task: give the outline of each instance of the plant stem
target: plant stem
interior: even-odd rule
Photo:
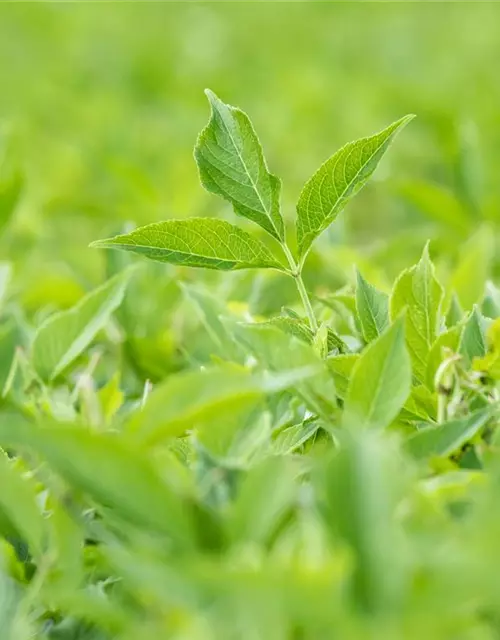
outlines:
[[[318,330],[318,324],[307,292],[301,274],[301,267],[298,266],[293,257],[286,243],[282,243],[282,247],[291,269],[291,274],[294,279],[309,321],[311,329],[315,334]]]

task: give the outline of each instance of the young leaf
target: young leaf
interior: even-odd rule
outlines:
[[[443,290],[435,276],[434,267],[429,257],[427,245],[418,264],[402,273],[397,280],[394,286],[390,301],[390,315],[394,320],[406,307],[406,337],[407,345],[412,361],[413,374],[418,381],[424,385],[427,381],[426,375],[428,355],[438,333],[443,295]]]
[[[459,346],[459,352],[463,357],[464,361],[467,366],[471,365],[473,358],[478,357],[482,357],[486,355],[486,340],[483,325],[483,317],[475,306],[465,324],[462,333]]]
[[[459,344],[463,327],[460,325],[455,325],[450,329],[438,335],[429,352],[427,366],[427,385],[429,389],[433,389],[435,385],[434,380],[437,371],[443,360],[443,349],[446,348],[454,353],[458,353]]]
[[[195,157],[199,170],[202,185],[210,192],[222,197],[231,203],[236,214],[251,220],[259,225],[279,241],[284,241],[284,226],[280,211],[280,197],[281,183],[279,179],[268,171],[259,140],[247,115],[240,110],[224,103],[211,90],[205,90],[211,106],[211,117],[209,122],[200,134],[195,149]]]
[[[475,436],[484,425],[491,415],[491,408],[490,407],[475,412],[468,416],[450,421],[439,425],[435,425],[423,428],[409,438],[405,443],[405,448],[407,452],[415,458],[420,459],[432,456],[448,456],[455,452],[467,442]]]
[[[396,135],[415,116],[407,115],[377,134],[347,144],[326,161],[305,185],[300,195],[297,207],[297,233],[299,253],[302,258],[306,255],[315,239],[330,225],[353,196],[365,185]]]
[[[94,242],[90,245],[95,248],[119,249],[136,253],[153,260],[186,266],[223,270],[233,270],[251,268],[270,268],[283,269],[282,265],[277,261],[262,242],[238,227],[222,220],[207,218],[190,218],[183,220],[169,220],[144,226],[126,234]]]
[[[374,287],[365,280],[359,271],[356,271],[357,278],[356,295],[356,307],[362,329],[364,339],[368,343],[377,338],[389,325],[388,300],[388,296]]]
[[[115,276],[85,296],[71,309],[57,313],[47,319],[39,328],[35,336],[32,348],[33,364],[37,372],[43,380],[48,381],[52,380],[60,374],[82,353],[108,321],[111,315],[121,303],[132,271],[128,270]]]
[[[368,346],[354,366],[348,389],[344,407],[344,424],[350,428],[366,428],[381,429],[389,425],[399,412],[409,395],[411,386],[411,368],[410,359],[405,346],[404,320],[402,316],[384,333]]]

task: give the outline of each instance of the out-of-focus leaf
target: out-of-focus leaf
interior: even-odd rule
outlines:
[[[29,480],[23,478],[18,467],[7,456],[4,452],[0,450],[0,488],[0,510],[14,526],[22,538],[28,543],[31,553],[39,558],[43,550],[45,526],[37,502],[35,489]],[[2,420],[7,420],[7,416],[2,416]]]
[[[445,189],[443,186],[428,182],[412,180],[399,185],[398,190],[403,197],[410,202],[422,213],[431,219],[445,225],[445,228],[456,230],[461,234],[468,233],[472,223],[460,202],[453,193]]]
[[[407,115],[375,135],[346,144],[323,164],[304,186],[297,205],[297,236],[299,253],[302,258],[306,255],[316,237],[328,228],[351,198],[364,186],[371,176],[396,135],[415,116]]]
[[[479,410],[468,416],[440,424],[421,428],[419,431],[406,440],[404,447],[409,454],[418,459],[429,458],[433,456],[448,456],[458,450],[475,436],[492,415],[491,408]]]
[[[263,462],[248,472],[243,481],[230,514],[228,523],[231,537],[235,542],[252,541],[263,544],[271,534],[274,528],[292,502],[295,490],[295,482],[296,468],[284,457],[274,457]]]
[[[332,456],[323,472],[320,486],[325,502],[324,506],[328,530],[334,539],[343,542],[354,553],[355,559],[353,571],[352,590],[354,601],[362,610],[372,613],[394,609],[404,596],[405,568],[401,554],[400,535],[393,512],[396,502],[396,489],[393,476],[395,459],[391,454],[391,450],[375,431],[361,434],[350,434],[337,454]]]
[[[205,90],[211,106],[211,117],[209,122],[200,134],[195,149],[195,157],[199,170],[202,184],[208,191],[224,198],[232,204],[236,213],[255,222],[279,241],[284,240],[284,226],[280,211],[280,199],[281,183],[279,179],[268,171],[262,148],[248,116],[241,110],[224,103],[210,90]]]
[[[249,324],[235,326],[235,332],[238,338],[242,342],[264,367],[272,371],[283,371],[285,367],[292,368],[312,367],[317,373],[306,380],[298,382],[293,386],[294,390],[307,406],[309,410],[319,415],[328,422],[336,410],[336,393],[333,379],[324,361],[321,360],[310,346],[288,335],[273,327],[256,324]]]
[[[72,426],[54,427],[50,426],[36,427],[25,425],[23,429],[16,429],[14,424],[9,430],[2,430],[1,436],[24,448],[28,448],[45,458],[50,466],[65,479],[74,490],[82,491],[104,507],[131,523],[172,537],[176,544],[183,548],[193,543],[192,524],[180,500],[160,478],[142,449],[115,435],[94,433]]]
[[[397,280],[394,286],[390,302],[390,312],[393,320],[406,308],[406,340],[412,363],[413,374],[420,383],[426,384],[426,377],[428,356],[439,330],[443,290],[435,276],[433,264],[430,260],[427,245],[418,264],[402,273]]]
[[[408,397],[411,386],[411,362],[405,345],[404,324],[404,317],[401,317],[388,329],[367,347],[354,366],[345,401],[343,422],[345,426],[351,429],[364,428],[381,429],[388,426],[397,415]]]
[[[303,363],[302,366],[266,376],[254,375],[238,367],[216,368],[194,371],[183,372],[169,377],[151,393],[144,407],[135,411],[128,421],[126,429],[141,440],[150,444],[178,436],[187,430],[195,428],[216,417],[223,419],[225,414],[230,414],[237,409],[250,406],[267,394],[275,393],[296,384],[304,384],[303,380],[313,379],[319,368],[318,362]],[[290,360],[288,367],[294,366]]]
[[[491,265],[494,253],[494,234],[491,228],[483,226],[473,235],[461,251],[458,263],[450,279],[448,290],[455,292],[463,308],[470,310],[474,304],[478,303],[483,295],[485,282],[491,275]]]
[[[123,298],[132,271],[128,270],[111,279],[85,296],[79,303],[69,310],[57,313],[52,316],[40,326],[35,336],[32,347],[33,365],[42,379],[49,381],[57,377],[80,355],[91,342],[99,331],[105,326],[114,310],[119,306]]]
[[[333,376],[337,392],[340,398],[345,398],[350,380],[354,367],[359,359],[359,354],[342,354],[327,358],[326,362],[329,369]]]

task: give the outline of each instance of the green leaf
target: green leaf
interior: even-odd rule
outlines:
[[[43,380],[50,381],[62,373],[88,346],[100,330],[106,325],[111,315],[121,303],[132,271],[128,270],[110,279],[102,285],[85,296],[71,309],[57,313],[47,319],[39,328],[35,336],[32,347],[33,364],[37,372]]]
[[[284,226],[280,211],[280,197],[281,183],[279,179],[268,171],[259,140],[247,115],[240,110],[224,103],[211,90],[205,90],[211,106],[211,116],[209,122],[200,134],[195,149],[195,157],[199,170],[202,185],[210,192],[222,197],[231,203],[236,214],[251,220],[259,225],[279,241],[284,241]]]
[[[0,510],[14,526],[17,531],[29,545],[31,553],[39,558],[43,550],[44,534],[45,528],[42,516],[37,505],[35,487],[26,479],[22,477],[19,467],[17,469],[14,461],[10,460],[4,452],[0,449],[0,487],[4,487],[0,494]],[[2,420],[9,419],[3,415]]]
[[[427,384],[427,364],[429,353],[439,331],[441,316],[441,307],[443,296],[443,290],[436,278],[433,264],[430,260],[427,245],[418,264],[402,273],[397,280],[394,286],[390,301],[390,315],[393,320],[406,308],[406,337],[407,345],[411,358],[414,377],[422,384]]]
[[[353,600],[364,611],[375,613],[384,609],[388,612],[398,610],[397,602],[402,599],[406,582],[404,575],[408,564],[404,561],[399,519],[395,516],[402,479],[397,466],[398,455],[386,440],[381,439],[376,431],[353,434],[344,432],[340,449],[327,463],[322,473],[318,473],[318,490],[324,497],[324,510],[328,532],[335,541],[347,546],[353,555],[352,578],[346,586],[352,592]]]
[[[285,334],[276,328],[263,324],[235,325],[235,335],[267,370],[279,372],[292,368],[312,367],[315,371],[315,375],[294,384],[293,389],[311,411],[319,415],[327,422],[331,422],[332,417],[336,410],[336,393],[333,377],[328,369],[324,360],[320,359],[311,346],[291,336]]]
[[[437,184],[418,180],[412,180],[399,185],[398,190],[401,195],[410,202],[421,212],[429,218],[445,225],[446,230],[451,229],[461,234],[465,234],[469,231],[473,221],[468,216],[459,200],[453,193],[442,186]]]
[[[495,235],[493,230],[487,226],[483,226],[473,235],[461,251],[459,260],[449,282],[448,289],[455,292],[462,307],[467,310],[471,309],[474,304],[479,302],[483,294],[485,282],[490,276],[495,249]]]
[[[404,447],[406,451],[416,459],[421,459],[433,456],[449,456],[459,449],[477,434],[491,416],[491,407],[474,412],[468,416],[446,422],[442,424],[424,427],[406,440]]]
[[[275,457],[264,461],[249,471],[243,480],[236,500],[229,515],[229,526],[231,537],[234,541],[251,541],[264,543],[269,537],[280,518],[291,505],[295,494],[295,479],[296,471],[290,461],[282,457]]]
[[[326,358],[326,363],[334,378],[336,389],[340,398],[345,398],[353,369],[356,363],[359,359],[361,355],[357,354],[342,354]]]
[[[297,233],[299,253],[302,258],[306,255],[316,237],[330,225],[349,201],[367,182],[396,135],[414,116],[407,115],[373,136],[349,143],[344,146],[325,162],[305,185],[300,195],[297,207]]]
[[[461,322],[464,316],[464,313],[459,300],[456,294],[457,293],[453,293],[449,305],[448,310],[446,314],[445,322],[447,327],[451,328]]]
[[[192,540],[191,524],[181,501],[161,479],[142,449],[115,435],[94,433],[72,426],[23,428],[22,433],[12,436],[21,446],[30,448],[45,458],[51,467],[64,478],[74,489],[82,491],[104,507],[113,511],[122,518],[139,526],[169,535],[180,545],[187,546]]]
[[[439,334],[433,344],[429,353],[427,367],[427,385],[429,389],[434,389],[434,379],[437,371],[443,360],[443,349],[448,349],[454,353],[458,353],[459,345],[463,327],[461,325],[457,325],[447,331]]]
[[[275,455],[287,455],[299,448],[313,436],[319,430],[319,423],[314,419],[309,419],[297,424],[286,428],[279,433],[274,440],[272,449]]]
[[[364,428],[381,429],[387,426],[395,419],[409,395],[411,387],[411,363],[405,344],[404,318],[401,317],[387,330],[366,348],[354,366],[345,401],[343,422],[349,428]]]
[[[169,220],[144,226],[126,234],[94,242],[89,246],[97,248],[119,249],[136,253],[153,260],[185,266],[221,270],[225,271],[252,268],[268,268],[283,269],[282,265],[277,261],[262,242],[238,227],[222,220],[207,218],[190,218],[183,220]]]
[[[136,435],[140,440],[151,444],[181,435],[188,429],[194,429],[215,418],[221,419],[246,405],[250,405],[266,395],[281,391],[305,378],[313,376],[318,369],[307,365],[290,371],[293,365],[290,361],[288,370],[283,369],[276,375],[265,377],[251,374],[242,368],[234,366],[221,369],[216,368],[178,373],[169,377],[152,392],[143,408],[138,410],[130,417],[126,426],[127,431]]]
[[[368,343],[375,339],[389,326],[388,297],[386,294],[380,291],[366,281],[358,270],[356,270],[357,281],[356,292],[356,307],[362,329],[364,339]]]
[[[486,340],[483,326],[484,320],[477,308],[475,306],[464,326],[461,337],[458,351],[463,357],[466,366],[470,366],[474,358],[486,356]]]

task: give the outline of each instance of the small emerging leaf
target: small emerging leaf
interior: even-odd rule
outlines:
[[[258,224],[279,241],[284,241],[284,226],[280,211],[280,196],[281,184],[279,179],[268,171],[259,140],[247,115],[241,110],[224,103],[210,90],[205,90],[212,109],[210,121],[200,134],[195,149],[195,158],[199,169],[201,181],[206,190],[222,197],[233,205],[235,213]]]
[[[119,249],[139,254],[156,261],[186,266],[206,268],[226,271],[249,268],[270,268],[283,269],[282,265],[277,261],[262,242],[238,227],[222,220],[207,218],[190,218],[183,220],[169,220],[144,226],[129,233],[94,242],[91,246],[97,248]]]
[[[356,295],[356,307],[362,329],[364,339],[367,343],[377,338],[389,325],[388,300],[388,296],[374,287],[365,280],[359,271],[356,271],[357,278]]]
[[[305,185],[300,195],[297,207],[297,234],[300,257],[306,256],[315,238],[332,223],[347,203],[366,183],[371,176],[396,135],[414,116],[407,115],[377,134],[347,144],[325,162]]]
[[[486,340],[483,325],[484,320],[477,308],[475,307],[464,326],[461,337],[459,347],[459,352],[462,356],[466,365],[470,366],[474,358],[482,357],[486,355]]]
[[[345,401],[344,416],[344,424],[350,428],[364,428],[381,429],[387,426],[395,419],[409,395],[411,386],[411,368],[410,359],[405,346],[404,331],[404,318],[399,318],[389,329],[367,347],[354,366]]]

